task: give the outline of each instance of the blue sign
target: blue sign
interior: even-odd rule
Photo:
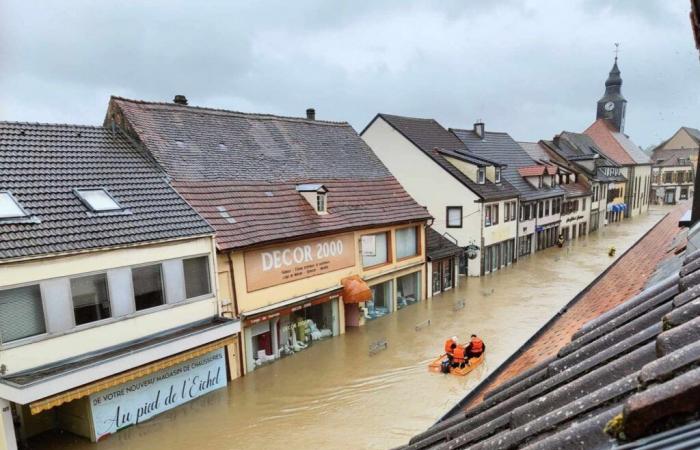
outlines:
[[[536,232],[539,232],[544,231],[544,227],[542,226],[536,226]]]

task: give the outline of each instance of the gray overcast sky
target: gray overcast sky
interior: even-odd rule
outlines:
[[[582,131],[595,119],[595,102],[600,98],[613,58],[613,42],[621,41],[620,64],[628,106],[626,132],[642,147],[661,141],[682,125],[700,127],[700,63],[692,42],[688,0],[650,0],[414,1],[221,1],[56,1],[0,0],[0,120],[101,124],[110,94],[146,100],[170,101],[175,94],[185,94],[192,105],[299,116],[312,105],[320,119],[349,121],[359,132],[377,112],[437,118],[444,126],[467,127],[481,117],[489,130],[506,131],[519,140],[550,138],[561,130]]]

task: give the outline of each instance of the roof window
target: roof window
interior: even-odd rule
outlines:
[[[0,192],[0,219],[22,218],[27,216],[27,214],[12,195],[11,193],[7,192]]]
[[[114,211],[122,210],[122,208],[108,192],[104,189],[76,189],[75,193],[81,200],[87,206],[93,211],[97,212]]]
[[[327,194],[328,190],[323,184],[301,184],[296,186],[296,190],[301,194],[314,209],[317,214],[327,214]]]

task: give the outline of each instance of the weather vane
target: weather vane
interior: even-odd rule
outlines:
[[[615,59],[617,62],[618,56],[620,43],[619,42],[615,42],[617,43],[614,43],[615,47],[615,51],[614,49],[615,55]]]

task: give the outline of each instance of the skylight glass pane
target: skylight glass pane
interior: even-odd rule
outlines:
[[[0,193],[0,218],[7,218],[24,217],[25,215],[21,208],[13,198],[10,194],[5,192],[6,193]]]
[[[95,190],[80,190],[79,193],[94,211],[100,211],[117,210],[122,208],[107,194],[107,192],[101,189]]]

